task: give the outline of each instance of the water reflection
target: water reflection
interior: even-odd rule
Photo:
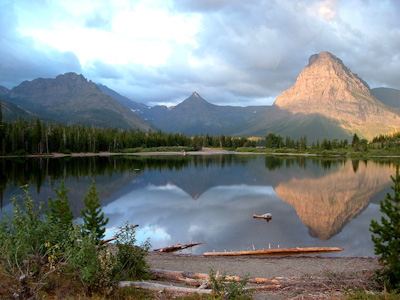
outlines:
[[[378,203],[390,189],[390,175],[394,173],[393,161],[378,162],[338,159],[323,159],[312,157],[273,157],[254,155],[218,155],[214,156],[98,157],[48,159],[0,160],[0,194],[2,198],[2,206],[6,210],[10,208],[10,199],[19,192],[18,185],[30,183],[34,199],[46,202],[49,196],[55,197],[54,188],[58,188],[61,180],[65,181],[74,216],[79,219],[84,197],[94,178],[96,183],[106,216],[110,218],[107,230],[108,237],[113,235],[114,230],[128,221],[140,225],[137,234],[139,240],[150,238],[154,249],[181,242],[207,242],[191,250],[197,254],[206,251],[242,250],[250,248],[326,246],[338,246],[346,248],[345,252],[334,255],[373,256],[373,247],[368,229],[370,220],[380,218]],[[271,223],[252,219],[252,214],[272,213],[273,218]]]
[[[294,207],[303,224],[309,228],[309,232],[311,236],[316,237],[322,240],[327,240],[341,231],[343,227],[364,210],[369,204],[371,197],[389,185],[391,181],[390,176],[394,173],[394,169],[390,167],[383,168],[378,164],[372,162],[367,169],[367,164],[359,161],[352,161],[352,164],[344,164],[339,169],[318,178],[294,178],[275,187],[275,191],[280,198],[290,204]]]

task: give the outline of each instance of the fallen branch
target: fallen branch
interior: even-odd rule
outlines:
[[[155,249],[152,251],[159,252],[173,252],[178,251],[191,247],[203,244],[204,243],[198,243],[182,244],[178,243],[180,244],[165,247],[163,248]]]

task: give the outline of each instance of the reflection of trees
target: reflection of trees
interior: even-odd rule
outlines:
[[[329,170],[333,166],[337,166],[342,163],[343,165],[346,160],[342,158],[330,158],[328,159],[312,157],[295,157],[265,156],[265,165],[267,169],[271,171],[279,169],[285,165],[286,169],[295,166],[299,166],[300,168],[307,169],[308,164],[311,160],[312,165],[321,166],[325,170]]]
[[[356,174],[354,171],[354,164],[344,164],[336,171],[317,178],[294,178],[287,182],[281,183],[274,189],[279,197],[293,206],[304,225],[308,227],[311,236],[317,237],[322,240],[327,240],[341,231],[343,227],[367,207],[372,196],[380,191],[390,183],[390,176],[393,172],[393,168],[384,167],[378,163],[372,163],[367,164],[357,164],[358,168]]]
[[[235,161],[232,155],[200,156],[169,156],[162,155],[158,156],[110,156],[104,157],[100,156],[84,157],[43,158],[24,158],[0,159],[0,168],[2,176],[0,176],[0,203],[2,208],[3,202],[3,194],[8,185],[12,183],[17,186],[28,184],[35,187],[38,193],[45,181],[49,181],[54,188],[54,182],[61,179],[89,177],[93,178],[97,176],[109,175],[110,176],[114,173],[140,173],[146,170],[156,170],[161,171],[167,169],[171,171],[176,170],[181,170],[190,166],[199,166],[203,167],[216,166],[220,167],[231,166]],[[246,158],[239,161],[246,161]]]

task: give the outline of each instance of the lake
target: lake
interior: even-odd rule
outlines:
[[[114,156],[108,157],[0,159],[0,191],[2,211],[11,213],[11,199],[21,193],[20,185],[29,183],[33,198],[46,204],[49,196],[55,198],[54,188],[59,189],[61,180],[65,181],[73,212],[79,223],[83,207],[83,198],[91,184],[95,180],[104,213],[110,219],[107,228],[107,238],[113,236],[115,230],[127,222],[139,225],[136,236],[139,242],[148,239],[154,249],[179,243],[205,242],[183,253],[201,254],[207,251],[231,251],[259,249],[324,246],[346,248],[341,252],[331,253],[324,256],[374,256],[369,227],[370,221],[381,217],[379,201],[384,199],[392,184],[390,176],[395,173],[395,161],[354,160],[341,158],[325,159],[310,157],[287,157],[256,155],[227,155],[147,156]],[[254,219],[252,214],[263,214],[268,212],[272,214],[272,222]]]

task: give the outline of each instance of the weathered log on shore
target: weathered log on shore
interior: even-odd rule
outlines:
[[[150,278],[155,280],[159,279],[174,280],[172,281],[182,282],[188,285],[193,286],[199,286],[205,281],[210,281],[210,277],[209,274],[201,273],[188,272],[167,270],[159,269],[150,269]],[[255,278],[250,278],[246,281],[249,283],[258,284],[264,284],[277,285],[281,283],[275,279],[259,278]],[[223,277],[221,276],[217,276],[217,280],[230,281],[236,281],[238,282],[244,279],[237,276],[227,276]]]
[[[333,247],[309,247],[305,248],[292,248],[270,249],[255,250],[243,251],[221,252],[205,252],[204,255],[207,256],[234,256],[257,255],[295,255],[300,254],[321,253],[341,251],[345,250],[343,248]]]
[[[192,243],[188,244],[180,244],[169,246],[162,248],[152,250],[155,252],[173,252],[178,251],[195,246],[203,244],[204,243]]]
[[[149,282],[127,281],[123,281],[119,283],[119,287],[133,287],[156,292],[163,291],[178,293],[192,294],[196,293],[201,294],[211,294],[213,290],[207,289],[200,289],[181,287],[166,285],[155,283]]]

